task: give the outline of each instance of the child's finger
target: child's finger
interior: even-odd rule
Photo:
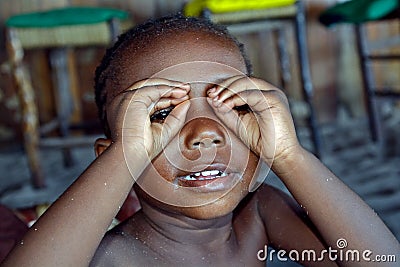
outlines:
[[[269,105],[269,101],[267,100],[269,92],[268,91],[264,92],[256,89],[244,91],[236,94],[230,94],[228,98],[224,99],[224,101],[215,101],[213,100],[209,102],[215,108],[221,113],[226,113],[235,107],[238,107],[244,105],[248,105],[252,111],[257,113],[262,111],[268,109]]]
[[[130,98],[132,102],[142,103],[148,108],[152,106],[156,103],[162,98],[172,98],[179,99],[184,98],[187,94],[190,88],[172,87],[168,85],[155,85],[149,86],[142,87],[133,91],[124,91],[125,94],[129,95],[128,98]]]
[[[225,113],[229,112],[235,107],[241,106],[247,104],[246,100],[238,95],[239,94],[235,94],[231,96],[231,97],[224,101],[216,101],[214,100],[210,101],[211,105],[219,110],[217,111],[221,113]]]
[[[253,90],[248,90],[240,93],[230,98],[225,101],[227,105],[233,106],[234,105],[236,106],[246,104],[250,107],[252,111],[258,114],[269,109],[274,101],[271,100],[276,97],[275,96],[275,91],[262,91],[255,89]]]
[[[229,88],[230,84],[236,80],[240,79],[247,76],[238,75],[240,76],[233,76],[216,85],[216,86],[210,89],[209,89],[207,93],[210,98],[213,98],[220,94],[221,92],[227,88]]]
[[[189,96],[187,95],[182,96],[184,97],[178,98],[162,98],[157,102],[153,108],[151,113],[153,113],[155,111],[167,108],[171,106],[174,106],[179,104],[189,99]]]
[[[124,99],[119,102],[121,112],[125,113],[122,115],[123,121],[123,125],[124,129],[137,129],[134,131],[140,131],[139,135],[140,134],[144,134],[145,129],[149,126],[150,121],[149,119],[151,112],[156,104],[160,99],[164,97],[168,99],[174,97],[175,101],[170,100],[170,103],[179,103],[183,101],[187,95],[187,91],[183,89],[177,88],[171,88],[170,86],[162,85],[156,85],[158,86],[153,86],[141,88],[134,91],[125,91]]]
[[[240,92],[252,89],[258,89],[254,83],[247,77],[244,77],[234,80],[222,90],[221,91],[218,87],[217,90],[220,93],[214,97],[213,100],[215,103],[219,103],[220,104],[226,100],[227,99]]]
[[[162,78],[150,78],[142,80],[136,82],[124,91],[132,91],[140,88],[152,86],[162,85],[166,85],[172,87],[186,88],[190,87],[190,85],[186,83],[177,81],[170,80]]]
[[[242,133],[246,130],[244,126],[239,117],[238,113],[233,109],[234,104],[233,100],[229,105],[229,106],[224,103],[218,106],[215,106],[215,104],[209,97],[207,100],[214,110],[215,113],[218,118],[229,128],[240,138],[244,137]],[[240,97],[236,98],[237,103],[246,103]]]
[[[213,98],[215,102],[219,102],[220,103],[231,97],[233,95],[243,91],[252,90],[262,91],[279,90],[279,89],[268,83],[262,80],[255,78],[251,78],[246,76],[239,79],[231,80],[232,82],[229,84],[224,83],[225,89],[222,90],[218,88],[215,91],[220,93],[218,95],[212,94],[208,96]]]
[[[190,101],[184,101],[175,107],[172,111],[168,116],[162,125],[158,124],[153,125],[156,131],[160,131],[160,133],[156,133],[153,135],[161,137],[157,140],[155,140],[154,154],[153,156],[157,155],[169,142],[173,137],[177,135],[179,131],[184,125],[187,113],[189,109],[190,105]]]
[[[253,89],[237,93],[221,103],[217,103],[209,98],[207,100],[214,110],[214,111],[217,116],[222,121],[244,141],[245,141],[247,134],[246,127],[242,124],[249,124],[251,119],[253,120],[252,124],[259,124],[260,120],[271,121],[272,119],[271,109],[272,105],[276,105],[277,101],[276,91],[262,91]],[[244,113],[240,113],[233,108],[244,105],[248,105],[251,111]]]
[[[168,108],[172,106],[176,106],[185,101],[189,99],[189,96],[187,95],[183,96],[185,97],[179,98],[161,98],[152,108],[149,112],[149,114],[152,114],[157,111],[160,110]]]

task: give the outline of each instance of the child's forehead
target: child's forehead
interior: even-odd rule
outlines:
[[[163,78],[187,82],[194,81],[211,81],[224,78],[224,76],[232,76],[246,73],[246,64],[239,48],[232,40],[214,34],[191,31],[187,32],[171,33],[148,40],[148,44],[132,52],[132,50],[127,50],[124,56],[124,68],[122,79],[127,79],[126,84],[128,86],[137,81],[153,77]]]

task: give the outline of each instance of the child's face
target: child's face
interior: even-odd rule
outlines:
[[[140,187],[138,194],[149,202],[156,203],[166,209],[171,209],[195,218],[212,218],[224,215],[232,211],[248,192],[249,185],[257,169],[258,163],[258,157],[249,150],[216,116],[206,100],[207,90],[228,78],[246,73],[246,66],[238,48],[233,44],[224,39],[209,34],[199,33],[182,32],[173,36],[161,38],[155,41],[130,58],[134,58],[134,64],[125,64],[126,87],[137,81],[154,77],[190,83],[191,87],[189,94],[191,104],[186,119],[186,123],[179,133],[152,162],[137,181]],[[214,178],[209,180],[199,180],[202,178]],[[209,173],[201,172],[205,170]]]

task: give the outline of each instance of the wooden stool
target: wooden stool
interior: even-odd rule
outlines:
[[[307,118],[307,123],[310,130],[314,153],[317,157],[321,155],[321,139],[317,124],[313,103],[313,88],[310,71],[308,56],[306,36],[306,23],[304,6],[302,1],[290,0],[239,1],[195,0],[185,6],[185,14],[191,16],[201,16],[209,18],[213,22],[226,25],[229,31],[233,34],[245,34],[264,31],[274,31],[277,41],[278,54],[280,67],[280,78],[282,87],[285,88],[289,82],[290,78],[290,63],[286,45],[284,30],[287,23],[293,24],[295,28],[297,55],[299,59],[299,68],[301,80],[303,97],[308,106],[309,110]]]
[[[55,147],[63,149],[65,166],[70,166],[73,162],[69,148],[80,145],[93,143],[93,137],[86,136],[76,137],[69,134],[71,117],[76,102],[71,91],[70,79],[69,75],[70,67],[67,62],[67,53],[69,48],[78,47],[108,46],[116,39],[117,35],[132,25],[127,12],[114,9],[82,7],[73,7],[34,13],[17,15],[9,18],[6,23],[7,49],[20,105],[21,119],[24,147],[27,155],[33,187],[45,187],[45,182],[40,164],[39,147]],[[39,125],[38,108],[35,103],[35,90],[32,85],[30,76],[23,61],[24,53],[28,49],[49,49],[50,64],[55,75],[55,101],[57,118],[44,125]],[[46,134],[55,129],[59,129],[60,137],[46,137]]]

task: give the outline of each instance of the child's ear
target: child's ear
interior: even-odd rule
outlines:
[[[107,148],[111,145],[112,141],[111,139],[99,138],[95,141],[94,148],[96,157],[100,156]]]

